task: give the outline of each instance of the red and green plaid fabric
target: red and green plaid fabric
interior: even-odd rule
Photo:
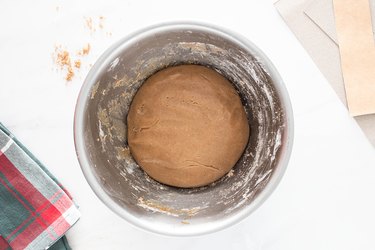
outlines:
[[[51,246],[61,238],[66,232],[79,218],[80,214],[73,202],[70,196],[66,191],[49,171],[0,123],[0,250],[16,249],[45,249]]]

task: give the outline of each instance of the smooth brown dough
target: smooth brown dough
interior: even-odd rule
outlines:
[[[249,138],[249,126],[246,114],[238,94],[229,81],[217,72],[204,66],[192,65],[181,65],[167,68],[156,73],[146,80],[136,94],[131,105],[127,118],[128,126],[128,138],[131,154],[139,165],[153,178],[162,183],[178,187],[197,187],[207,185],[225,175],[235,164],[243,153]]]

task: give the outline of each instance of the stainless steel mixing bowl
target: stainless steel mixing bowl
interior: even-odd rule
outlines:
[[[129,222],[141,228],[161,234],[181,236],[198,235],[223,229],[245,218],[264,202],[278,184],[286,168],[292,148],[293,130],[293,119],[291,106],[287,92],[279,75],[270,61],[255,45],[237,34],[207,25],[191,23],[169,23],[148,28],[134,34],[116,43],[103,54],[92,68],[87,77],[81,90],[76,107],[74,133],[77,155],[83,172],[88,182],[98,197],[113,211]],[[145,79],[160,69],[177,64],[200,64],[213,68],[225,76],[232,82],[239,93],[248,116],[251,132],[249,143],[244,153],[232,171],[222,178],[209,186],[191,189],[180,189],[160,184],[146,175],[131,157],[127,142],[126,116],[133,97]]]

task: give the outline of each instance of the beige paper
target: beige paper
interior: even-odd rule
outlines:
[[[275,5],[281,15],[289,27],[293,32],[310,55],[313,60],[317,65],[323,74],[331,84],[333,88],[344,104],[346,104],[345,92],[340,63],[339,50],[337,44],[327,34],[329,30],[320,27],[333,27],[334,33],[335,33],[332,3],[331,0],[314,0],[313,2],[310,0],[279,0]],[[354,117],[363,131],[375,147],[375,115],[363,115],[365,116]],[[317,8],[322,12],[320,16],[323,17],[317,21],[325,24],[321,26],[316,24],[317,19],[311,20],[304,12],[305,9],[315,4],[315,1],[322,3],[323,7]]]
[[[372,30],[370,9],[368,0],[333,0],[335,19],[341,58],[341,66],[343,74],[349,112],[354,116],[369,114],[375,113],[375,45]]]
[[[334,13],[333,8],[333,4],[332,0],[314,0],[309,2],[309,3],[305,8],[304,13],[318,26],[338,45],[338,41],[336,31]],[[370,0],[370,7],[372,15],[372,28],[375,41],[375,0]]]

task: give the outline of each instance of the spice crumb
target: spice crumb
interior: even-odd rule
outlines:
[[[93,26],[93,22],[91,17],[84,17],[85,21],[85,24],[88,29],[92,32],[96,31],[95,27]]]
[[[69,52],[65,50],[59,50],[62,48],[59,48],[55,49],[57,52],[57,56],[56,61],[58,65],[59,65],[61,69],[65,67],[63,66],[69,66],[71,63]]]
[[[60,45],[55,45],[55,53],[53,54],[53,58],[55,63],[62,71],[66,72],[65,79],[65,80],[70,81],[72,80],[76,73],[74,69],[75,67],[77,70],[81,68],[82,64],[80,57],[73,60],[72,61],[71,55],[72,54]],[[89,43],[88,42],[77,54],[82,57],[89,54],[91,47]]]
[[[72,67],[70,66],[68,66],[67,71],[68,71],[66,77],[64,78],[68,81],[71,81],[74,75],[74,72]]]
[[[61,47],[61,45],[56,45],[55,48],[55,53],[54,57],[55,63],[59,66],[61,70],[64,70],[65,69],[67,73],[66,74],[65,78],[67,81],[71,81],[74,75],[74,73],[71,62],[70,53],[66,50]]]
[[[74,65],[76,68],[80,68],[81,66],[81,62],[78,58],[74,63]]]
[[[88,55],[91,49],[91,46],[88,42],[79,52],[78,50],[78,55],[84,56],[82,55]]]
[[[100,30],[104,30],[104,23],[106,18],[103,16],[100,16],[96,17],[83,17],[84,19],[84,25],[90,32],[92,36],[96,31],[100,29]],[[106,32],[107,37],[108,36],[108,32]]]
[[[83,65],[81,60],[85,56],[89,54],[91,50],[91,46],[88,42],[82,49],[78,50],[75,54],[71,53],[60,45],[56,45],[54,53],[52,54],[55,65],[60,69],[66,74],[64,78],[68,81],[71,81],[77,72],[79,73],[79,69],[81,69]],[[97,16],[93,18],[91,17],[84,17],[84,25],[92,34],[99,29],[104,29],[104,22],[106,18],[103,16]],[[112,32],[107,31],[103,30],[103,34],[107,36],[112,36]],[[62,8],[60,6],[56,6],[54,10],[58,11]],[[89,67],[92,67],[92,64],[90,62]]]

